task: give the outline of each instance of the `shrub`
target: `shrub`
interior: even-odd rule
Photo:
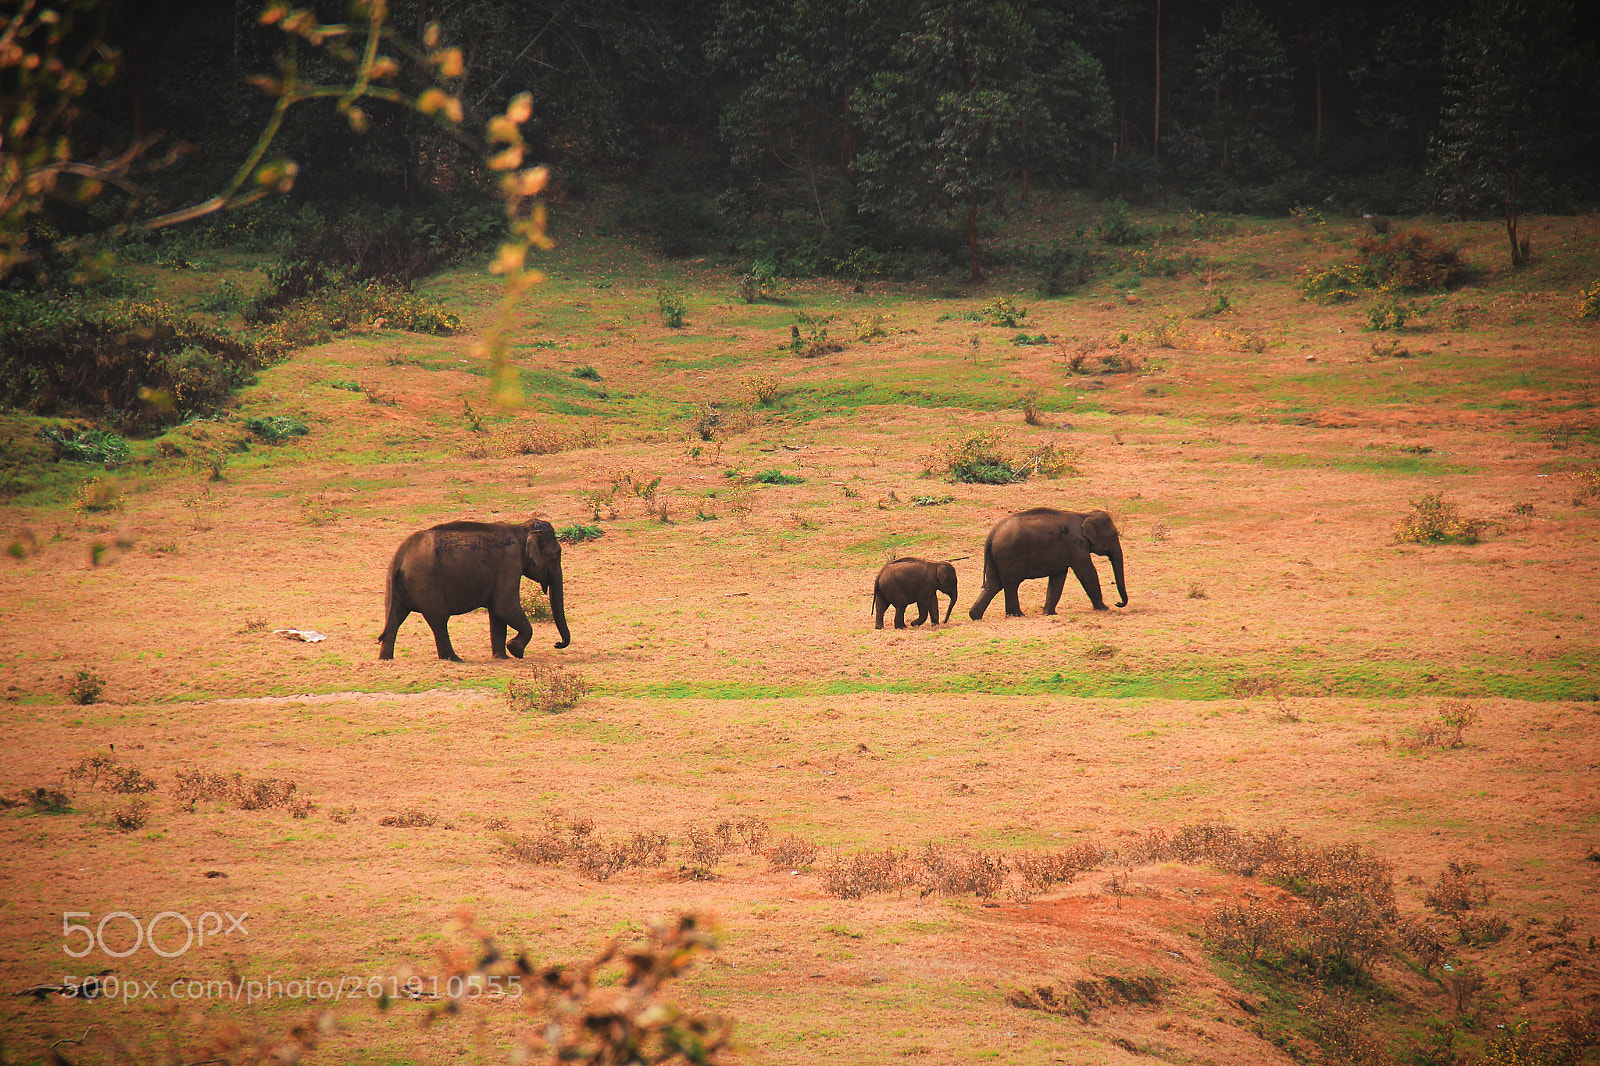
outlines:
[[[576,368],[571,371],[571,376],[578,379],[598,381],[603,379],[598,370],[592,366],[586,365]]]
[[[792,485],[804,483],[805,479],[799,476],[788,474],[776,468],[773,468],[751,475],[749,481],[757,483],[771,485]]]
[[[308,435],[309,429],[303,422],[288,416],[267,416],[246,418],[244,425],[249,431],[268,443],[279,443],[294,437]]]
[[[556,530],[557,539],[565,543],[579,543],[589,540],[599,539],[604,536],[604,531],[597,525],[573,524]]]
[[[672,329],[682,328],[687,310],[686,299],[682,291],[663,283],[657,287],[657,304],[664,325]]]
[[[1040,279],[1036,290],[1043,296],[1055,296],[1073,291],[1087,283],[1093,277],[1095,268],[1095,256],[1080,240],[1072,243],[1057,242],[1038,259]]]
[[[104,690],[105,682],[101,676],[91,670],[79,670],[67,689],[69,698],[74,704],[87,705],[98,702]]]
[[[1079,473],[1074,462],[1077,454],[1069,449],[1060,448],[1053,442],[1048,442],[1035,448],[1014,467],[1014,471],[1025,477],[1035,473],[1048,479],[1053,479]]]
[[[1576,311],[1578,319],[1591,319],[1600,318],[1600,279],[1586,288],[1580,291]]]
[[[1362,238],[1356,245],[1356,262],[1371,287],[1408,292],[1419,292],[1450,288],[1466,274],[1458,251],[1443,245],[1432,237],[1419,231],[1406,231],[1393,234],[1376,234]]]
[[[1015,329],[1019,328],[1025,323],[1028,313],[1026,308],[1017,307],[1010,296],[1002,295],[996,297],[980,310],[985,322],[992,326]]]
[[[1336,265],[1309,275],[1300,282],[1300,290],[1303,298],[1325,303],[1341,303],[1357,299],[1368,290],[1368,282],[1359,265],[1346,263]]]
[[[815,862],[820,852],[820,848],[815,843],[804,840],[793,834],[787,834],[762,852],[772,867],[798,869],[806,867]]]
[[[957,482],[1000,485],[1016,483],[1025,479],[1030,471],[1027,467],[1015,464],[1006,448],[1003,434],[993,431],[982,431],[968,434],[949,443],[939,452],[925,459],[925,466],[929,471],[944,470]]]
[[[212,411],[275,355],[274,347],[199,323],[159,302],[119,302],[96,312],[78,311],[41,316],[30,324],[8,328],[0,352],[0,405],[17,407],[39,415],[80,408],[100,411],[129,431],[143,431]]]
[[[1367,329],[1375,331],[1400,330],[1404,328],[1406,322],[1416,310],[1414,305],[1389,298],[1381,300],[1369,309]]]
[[[1129,206],[1124,200],[1114,199],[1102,205],[1100,222],[1098,228],[1100,237],[1105,243],[1122,246],[1137,243],[1143,240],[1145,236],[1144,229],[1132,221],[1129,211]]]
[[[57,458],[72,461],[102,464],[109,467],[127,462],[130,457],[130,449],[125,439],[113,432],[101,429],[79,430],[68,428],[59,430],[44,426],[39,434],[53,445]]]
[[[1481,541],[1486,525],[1482,520],[1460,517],[1456,505],[1442,501],[1442,492],[1423,494],[1421,500],[1411,501],[1412,513],[1397,525],[1395,535],[1396,541],[1414,543],[1453,543],[1471,545]]]
[[[790,350],[800,358],[813,358],[843,350],[841,345],[830,341],[828,327],[834,316],[800,312],[796,314],[796,324],[791,326]]]
[[[772,259],[762,258],[755,261],[751,268],[739,277],[738,286],[741,297],[748,303],[777,299],[783,294],[783,288],[777,279],[776,265]]]
[[[746,378],[743,383],[746,391],[753,403],[762,406],[768,406],[773,403],[781,392],[781,381],[769,375],[753,375]]]
[[[527,679],[511,679],[507,687],[507,701],[509,709],[518,713],[538,712],[547,714],[572,709],[592,689],[592,685],[580,674],[555,664],[532,666]]]
[[[127,832],[138,830],[148,824],[149,804],[142,799],[133,799],[113,808],[109,814],[109,824],[118,831]]]

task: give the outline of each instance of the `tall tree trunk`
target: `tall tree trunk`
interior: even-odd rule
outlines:
[[[1316,154],[1320,154],[1322,135],[1323,103],[1320,55],[1315,59],[1315,96],[1316,100],[1315,139],[1314,144]]]
[[[1162,0],[1156,0],[1154,52],[1155,65],[1154,108],[1152,151],[1152,159],[1159,159],[1160,112],[1161,102],[1161,74],[1160,31]]]
[[[1515,172],[1508,172],[1506,176],[1506,192],[1504,206],[1507,232],[1511,248],[1511,262],[1514,267],[1524,266],[1525,259],[1518,237],[1517,187]]]
[[[976,232],[977,205],[974,204],[969,206],[967,222],[967,231],[970,259],[970,280],[974,282],[982,280],[983,276],[979,262]]]

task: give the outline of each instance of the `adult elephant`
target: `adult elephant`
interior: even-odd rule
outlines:
[[[1068,570],[1074,572],[1095,610],[1105,610],[1098,574],[1091,558],[1092,553],[1110,558],[1122,608],[1129,603],[1124,580],[1123,556],[1118,533],[1110,515],[1101,509],[1083,513],[1037,507],[1010,515],[993,525],[984,545],[983,590],[968,612],[972,619],[980,619],[994,596],[1004,589],[1007,615],[1022,615],[1017,588],[1024,579],[1049,578],[1043,613],[1055,614]]]
[[[380,660],[392,660],[398,628],[413,611],[422,615],[432,630],[439,659],[461,661],[452,646],[448,631],[448,618],[483,607],[489,610],[492,652],[495,658],[522,657],[533,630],[520,601],[520,583],[524,576],[536,581],[548,595],[554,622],[561,639],[554,646],[559,649],[571,643],[564,611],[561,547],[551,523],[535,519],[519,524],[460,521],[438,525],[411,535],[398,547],[386,575],[386,622],[380,638]],[[508,644],[507,627],[517,632]]]
[[[940,622],[938,594],[943,593],[951,598],[944,618],[947,623],[957,598],[957,577],[953,565],[947,562],[905,557],[888,562],[879,572],[874,583],[873,608],[876,614],[876,629],[883,629],[886,609],[894,607],[894,628],[906,628],[905,609],[912,604],[918,605],[918,617],[910,624],[917,627],[930,618],[936,627]]]

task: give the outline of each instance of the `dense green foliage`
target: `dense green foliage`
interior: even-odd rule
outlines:
[[[1039,184],[1079,184],[1132,201],[1179,191],[1201,210],[1284,212],[1294,207],[1390,213],[1435,209],[1506,212],[1517,258],[1516,212],[1572,204],[1600,193],[1600,145],[1595,136],[1597,28],[1567,0],[1416,0],[1256,4],[1217,0],[1158,8],[1157,0],[893,0],[776,0],[610,0],[575,6],[555,0],[393,0],[390,24],[417,28],[433,18],[465,58],[452,83],[471,126],[523,89],[537,102],[524,130],[533,155],[555,166],[554,196],[583,197],[594,179],[624,178],[637,195],[616,217],[673,256],[732,250],[777,277],[827,272],[856,279],[980,267],[986,241],[1010,225],[1009,201]],[[84,79],[72,137],[79,158],[113,156],[145,128],[170,131],[159,148],[192,147],[123,190],[106,184],[94,198],[63,194],[36,236],[69,235],[212,193],[257,136],[271,101],[248,78],[272,73],[283,35],[225,5],[179,0],[152,8],[129,0],[105,0],[103,24],[80,19],[74,42],[99,31],[122,63]],[[372,99],[360,136],[334,106],[297,109],[272,148],[299,163],[295,203],[318,205],[326,221],[318,247],[285,256],[349,266],[352,248],[362,276],[404,280],[494,236],[495,216],[458,207],[483,198],[482,163],[426,114]],[[1084,263],[1068,253],[1041,272],[1045,292],[1071,288]],[[301,77],[338,80],[326,58],[305,56]],[[1105,235],[1113,243],[1132,236],[1110,220]]]

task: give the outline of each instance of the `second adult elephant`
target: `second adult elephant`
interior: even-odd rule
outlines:
[[[1121,607],[1127,606],[1123,555],[1118,533],[1110,515],[1101,510],[1082,513],[1045,508],[1036,508],[1008,515],[993,526],[985,542],[983,590],[970,609],[969,617],[980,620],[993,597],[1004,590],[1006,615],[1022,615],[1017,586],[1025,579],[1048,578],[1044,614],[1054,614],[1069,570],[1077,577],[1095,610],[1105,610],[1098,573],[1090,556],[1097,554],[1110,558]]]

